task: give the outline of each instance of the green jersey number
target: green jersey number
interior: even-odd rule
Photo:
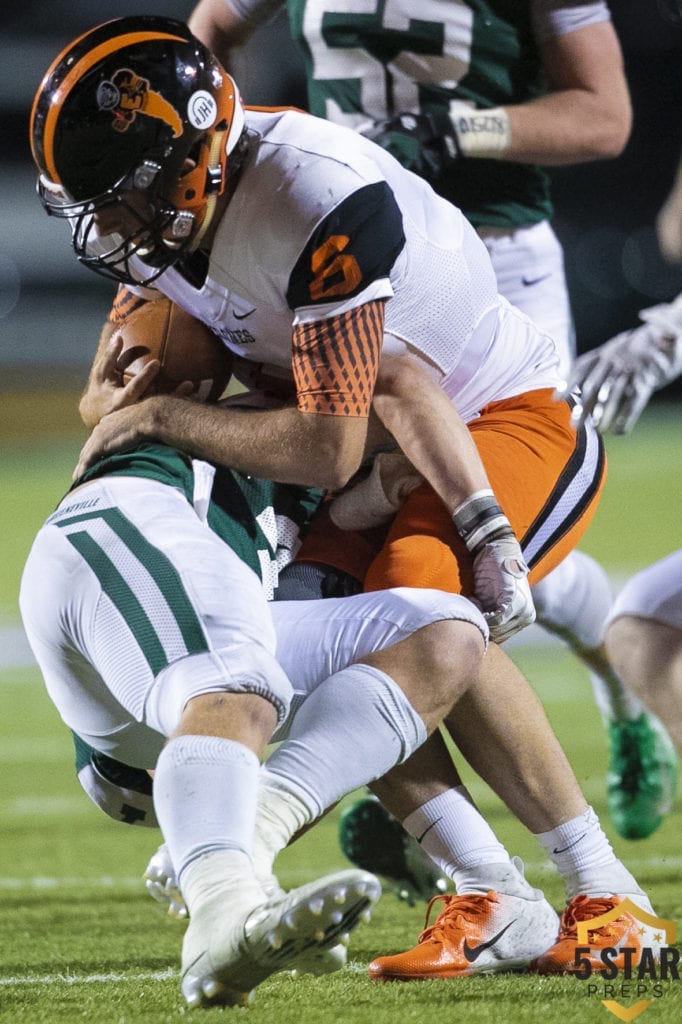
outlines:
[[[413,0],[308,0],[303,4],[290,0],[289,6],[293,32],[304,37],[311,64],[309,78],[312,113],[354,128],[368,119],[378,120],[403,111],[419,112],[422,86],[450,91],[455,88],[469,69],[474,15],[470,6],[458,0],[422,0],[416,5]],[[296,24],[302,13],[302,24]]]

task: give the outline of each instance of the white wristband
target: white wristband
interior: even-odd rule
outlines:
[[[511,137],[509,117],[504,108],[496,108],[487,110],[477,109],[454,99],[450,104],[449,111],[460,151],[464,157],[502,159],[509,148]]]

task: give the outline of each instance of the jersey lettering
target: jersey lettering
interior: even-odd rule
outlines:
[[[350,240],[346,235],[333,235],[314,251],[311,260],[311,269],[314,276],[310,286],[310,293],[313,300],[320,301],[328,297],[350,294],[362,280],[361,270],[354,256],[343,252]]]
[[[458,0],[445,4],[440,0],[422,0],[418,6],[409,0],[307,0],[301,28],[312,58],[311,108],[313,113],[353,127],[368,117],[377,120],[402,111],[418,112],[420,108],[420,85],[454,89],[468,71],[470,64],[474,16],[470,6]],[[322,84],[318,92],[313,83],[334,80],[336,95],[332,98]],[[341,96],[340,82],[345,84],[345,96]]]
[[[290,276],[286,299],[291,309],[325,303],[336,296],[351,297],[375,282],[389,278],[393,266],[405,243],[401,211],[386,181],[364,186],[351,193],[317,225],[302,252]]]

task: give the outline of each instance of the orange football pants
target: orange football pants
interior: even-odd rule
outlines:
[[[577,431],[570,424],[571,403],[554,401],[552,389],[541,389],[490,404],[468,425],[484,464],[493,491],[520,542],[530,569],[530,583],[536,583],[556,567],[581,539],[593,517],[604,483],[607,465],[602,441],[591,426]],[[412,492],[388,529],[355,532],[337,530],[324,509],[315,517],[296,560],[326,564],[364,581],[365,591],[401,586],[434,588],[467,595],[473,593],[472,558],[454,528],[449,512],[429,485],[424,484]]]

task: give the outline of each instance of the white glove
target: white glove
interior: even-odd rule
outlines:
[[[485,544],[474,560],[475,592],[476,601],[482,610],[490,632],[490,639],[499,645],[522,629],[534,622],[536,615],[530,587],[527,580],[528,570],[518,541],[513,537],[496,540]]]
[[[162,844],[150,860],[144,873],[143,877],[147,891],[153,899],[165,908],[169,916],[181,920],[188,918],[188,910],[178,887],[173,866],[166,845]]]
[[[602,434],[612,428],[614,434],[626,434],[631,430],[654,392],[672,381],[682,373],[682,293],[674,302],[657,306],[641,311],[642,326],[619,334],[596,349],[578,358],[571,369],[568,380],[556,397],[566,397],[578,385],[582,393],[582,403],[573,412],[573,425],[580,428],[589,416]]]
[[[529,570],[510,524],[496,501],[491,490],[477,492],[455,510],[452,521],[474,559],[474,601],[482,611],[489,627],[491,641],[500,644],[535,620],[535,609],[527,577]]]
[[[388,522],[402,505],[407,495],[421,483],[423,479],[401,452],[391,453],[382,453],[376,456],[370,474],[363,480],[344,491],[332,500],[329,507],[330,517],[336,526],[344,530],[368,529]]]

